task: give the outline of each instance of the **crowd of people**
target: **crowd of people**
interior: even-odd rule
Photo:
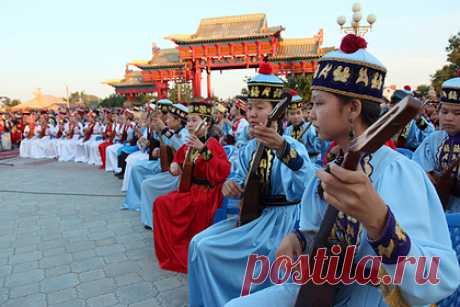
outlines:
[[[383,114],[406,98],[418,95],[406,87],[395,91],[389,100],[383,97],[386,68],[377,58],[368,52],[362,38],[350,34],[345,37],[339,50],[331,51],[320,59],[313,77],[311,100],[307,102],[293,90],[289,91],[290,100],[285,116],[268,124],[275,107],[284,97],[284,81],[274,74],[269,63],[261,62],[258,74],[248,81],[248,95],[223,103],[197,98],[188,104],[161,99],[137,109],[103,110],[54,113],[3,114],[0,133],[10,132],[12,144],[20,144],[20,157],[86,163],[112,173],[121,180],[121,190],[127,194],[120,208],[139,212],[140,224],[153,233],[154,250],[161,268],[189,275],[189,306],[294,306],[301,286],[290,281],[280,286],[262,282],[252,286],[250,295],[240,296],[249,255],[265,255],[272,261],[279,256],[297,257],[308,252],[329,204],[339,210],[331,235],[338,244],[360,246],[356,257],[381,256],[385,272],[394,272],[399,257],[440,257],[437,274],[439,284],[416,285],[416,267],[407,267],[403,280],[390,295],[378,286],[352,284],[340,288],[335,299],[336,306],[423,306],[436,303],[452,294],[460,284],[460,269],[450,238],[444,213],[460,211],[459,163],[460,157],[460,77],[444,82],[440,100],[427,100],[419,114],[375,152],[363,157],[358,170],[347,170],[338,164],[353,139],[360,135]],[[253,170],[260,185],[259,215],[243,224],[237,214],[216,222],[215,216],[222,203],[241,198],[246,193],[245,182]],[[447,172],[453,182],[445,202],[440,194],[439,179]],[[408,305],[395,305],[395,299]],[[253,165],[256,155],[261,163]],[[430,260],[422,269],[427,272]]]

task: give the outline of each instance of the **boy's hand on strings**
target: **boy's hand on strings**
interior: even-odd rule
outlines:
[[[386,221],[387,212],[387,208],[383,200],[375,190],[367,175],[360,169],[355,171],[347,170],[331,162],[330,169],[330,173],[323,170],[317,172],[317,175],[321,181],[321,185],[324,191],[324,199],[328,204],[333,206],[343,213],[360,221],[367,230],[369,238],[375,240],[380,238],[382,232]]]
[[[240,187],[237,183],[231,180],[227,180],[224,184],[222,190],[224,197],[230,197],[239,198],[244,191],[244,189]]]

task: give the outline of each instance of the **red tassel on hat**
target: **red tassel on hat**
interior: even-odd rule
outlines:
[[[273,73],[273,68],[271,64],[272,63],[266,62],[262,62],[259,65],[259,69],[258,71],[260,74],[264,74],[269,75]]]
[[[411,91],[411,87],[408,85],[406,85],[402,88],[407,91]]]
[[[352,34],[348,34],[343,38],[340,46],[340,50],[347,54],[356,52],[358,50],[367,48],[367,43],[365,39],[359,36]]]
[[[298,95],[297,91],[293,89],[291,89],[290,92],[291,96],[293,97]]]
[[[459,78],[460,76],[460,69],[458,69],[456,73]]]

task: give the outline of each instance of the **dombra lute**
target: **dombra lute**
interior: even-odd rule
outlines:
[[[350,170],[356,170],[362,157],[375,152],[382,146],[395,134],[414,118],[422,108],[422,103],[410,95],[392,108],[367,129],[359,136],[352,141],[344,156],[341,167]],[[322,285],[316,285],[310,280],[300,288],[295,307],[326,307],[333,306],[339,285],[332,285],[325,283]],[[328,248],[327,255],[331,255],[330,251],[331,245],[328,239],[337,217],[338,211],[334,206],[327,206],[326,212],[322,221],[319,229],[314,238],[312,247],[309,256],[309,265],[312,269],[314,265],[314,258],[319,248]],[[324,268],[328,267],[328,261],[325,261]],[[341,271],[340,267],[337,272]]]
[[[193,168],[193,162],[192,160],[193,152],[192,148],[189,147],[187,150],[182,168],[182,173],[179,186],[179,192],[189,192],[192,184]],[[197,136],[196,135],[200,130],[204,128],[207,124],[206,120],[203,120],[193,132],[193,135]]]
[[[252,221],[260,216],[263,210],[262,201],[264,186],[261,182],[261,179],[258,170],[262,157],[266,147],[263,143],[257,143],[257,145],[251,165],[247,175],[244,187],[244,192],[240,204],[240,208],[239,225],[243,225]],[[272,121],[277,121],[283,118],[285,114],[292,97],[286,90],[282,95],[282,99],[277,104],[268,117],[266,127],[271,127]]]

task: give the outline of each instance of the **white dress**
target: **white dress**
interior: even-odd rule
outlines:
[[[73,130],[73,136],[72,138],[64,137],[60,144],[60,150],[59,161],[63,162],[70,161],[74,161],[76,156],[77,146],[82,131],[82,127],[81,123],[78,123],[78,125],[74,126]],[[71,129],[70,123],[68,129]]]
[[[85,141],[85,152],[88,156],[87,163],[91,165],[101,166],[102,164],[101,156],[100,155],[98,146],[103,142],[102,134],[104,130],[104,126],[100,123],[98,121],[94,127],[93,132],[90,138],[86,143]]]
[[[116,144],[114,140],[114,144],[111,145],[106,148],[106,171],[120,172],[121,170],[122,169],[118,167],[118,150],[125,145],[118,141]],[[131,127],[134,127],[134,123],[131,123],[127,129],[126,128],[128,137],[126,141],[129,141],[134,135],[134,129]],[[119,141],[120,140],[122,135],[125,128],[125,125],[121,124],[117,126],[117,137]]]
[[[31,149],[31,153],[30,157],[34,159],[41,159],[45,158],[45,152],[43,144],[47,143],[47,138],[49,138],[49,128],[46,128],[45,132],[45,136],[41,137],[40,137],[42,129],[41,125],[37,126],[36,126],[34,135],[35,135],[34,139],[32,140]]]
[[[55,152],[56,152],[56,157],[59,161],[61,154],[61,146],[65,138],[65,136],[69,128],[68,123],[65,123],[62,127],[59,125],[58,125],[55,127],[53,143]],[[60,129],[62,129],[62,131],[61,136],[58,135]]]
[[[84,127],[81,134],[84,137],[81,137],[77,143],[76,147],[75,162],[79,162],[86,163],[88,162],[88,155],[85,151],[84,133],[83,131],[87,129],[89,127],[89,123],[85,123]]]
[[[26,126],[23,133],[23,138],[20,144],[19,156],[22,158],[31,158],[31,150],[34,138],[35,138],[35,134],[30,140],[28,137],[28,135],[30,131],[30,127],[31,126],[27,125]]]

